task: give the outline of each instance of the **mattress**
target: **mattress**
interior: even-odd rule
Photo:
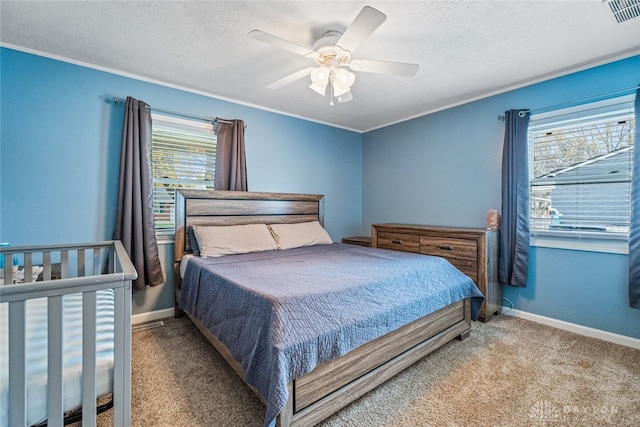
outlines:
[[[197,318],[223,343],[244,369],[246,381],[261,393],[268,405],[264,425],[272,425],[288,399],[287,385],[291,380],[310,372],[319,364],[337,358],[370,341],[459,300],[471,298],[473,319],[477,318],[483,296],[472,280],[443,258],[335,243],[278,251],[270,251],[213,258],[191,258],[185,271],[179,306]]]
[[[47,298],[38,298],[26,302],[26,334],[27,418],[29,426],[47,419]],[[81,407],[82,397],[82,294],[63,295],[64,385],[64,412],[70,411]],[[113,387],[114,314],[114,290],[97,291],[97,333],[96,337],[97,349],[97,395],[103,396],[111,392]],[[8,303],[1,303],[0,308],[0,427],[8,426],[9,387],[8,380]]]

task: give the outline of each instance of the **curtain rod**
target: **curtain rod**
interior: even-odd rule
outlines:
[[[154,111],[158,113],[163,113],[185,118],[195,119],[201,121],[210,122],[215,124],[219,122],[229,124],[233,124],[232,121],[222,119],[218,119],[209,117],[198,116],[181,113],[165,110],[154,108],[148,106],[149,111]],[[125,104],[127,100],[113,97],[113,102],[119,104]],[[244,128],[247,128],[247,125],[245,123]]]
[[[575,105],[584,103],[588,101],[591,101],[605,97],[611,97],[615,95],[619,95],[635,90],[640,89],[640,85],[636,85],[636,86],[625,89],[620,90],[586,98],[559,104],[543,107],[530,111],[531,114],[536,114],[542,112],[550,111],[563,108],[567,108]],[[498,120],[505,121],[505,115],[498,115]]]

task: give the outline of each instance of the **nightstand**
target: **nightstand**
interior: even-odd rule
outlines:
[[[356,236],[352,237],[347,237],[342,239],[342,243],[348,244],[352,244],[366,247],[370,247],[371,245],[371,239],[370,237],[360,236]]]

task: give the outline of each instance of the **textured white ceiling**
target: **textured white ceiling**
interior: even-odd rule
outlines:
[[[208,95],[358,131],[365,131],[580,69],[640,53],[640,17],[621,24],[614,23],[600,0],[372,1],[214,1],[183,2],[63,1],[42,2],[1,0],[0,5],[0,42],[5,46],[81,63],[176,86]],[[300,69],[314,65],[312,60],[247,37],[249,30],[258,29],[308,47],[327,30],[344,31],[366,4],[387,14],[387,20],[353,53],[353,57],[420,64],[416,77],[407,78],[359,72],[352,90],[354,101],[329,106],[329,100],[310,90],[306,78],[276,90],[266,89],[265,85]]]

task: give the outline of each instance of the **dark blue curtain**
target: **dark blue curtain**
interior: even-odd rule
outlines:
[[[245,148],[244,127],[244,122],[238,119],[232,120],[228,120],[217,118],[216,120],[217,134],[216,162],[215,167],[214,188],[218,190],[247,191],[247,178]]]
[[[640,88],[636,94],[634,107],[635,111],[635,128],[633,158],[632,184],[631,190],[630,213],[629,252],[629,303],[632,308],[640,309],[640,149],[638,149],[637,143],[640,139]]]
[[[126,100],[122,139],[119,179],[118,201],[115,228],[113,238],[121,241],[138,273],[138,277],[133,283],[134,290],[145,290],[146,286],[155,286],[164,283],[164,277],[160,261],[154,227],[151,158],[151,134],[152,124],[149,106],[129,96]]]
[[[500,237],[499,278],[500,283],[521,287],[526,287],[527,283],[529,250],[529,208],[528,143],[527,139],[529,118],[529,110],[510,110],[505,112],[505,134],[502,164],[502,213]]]

